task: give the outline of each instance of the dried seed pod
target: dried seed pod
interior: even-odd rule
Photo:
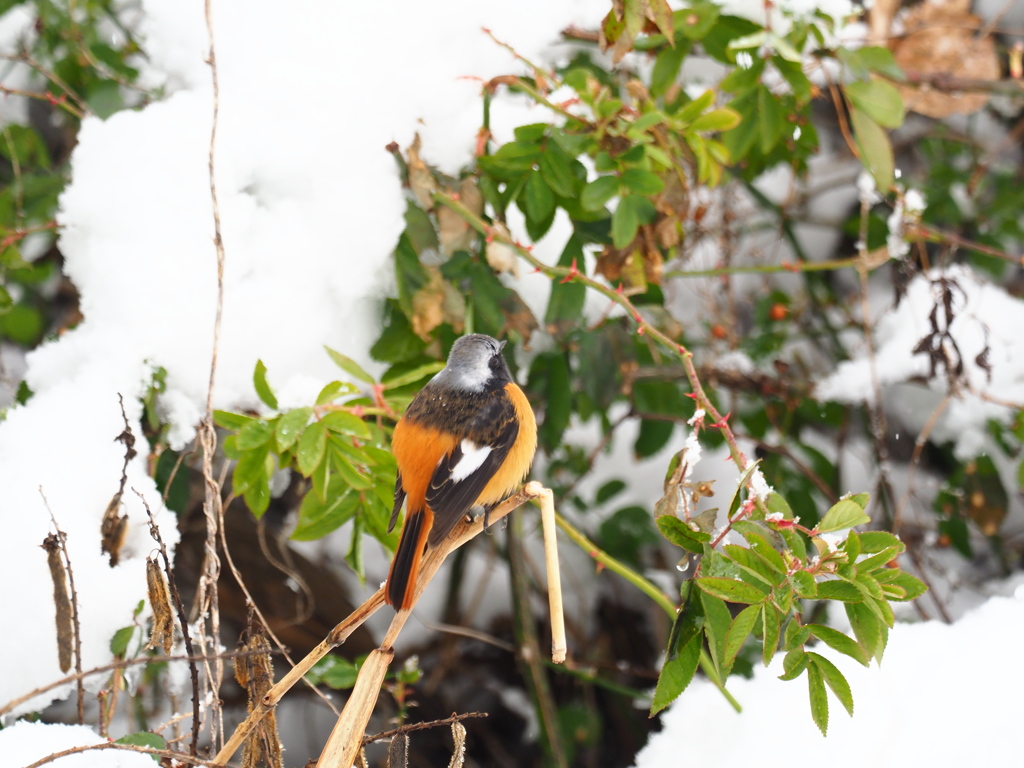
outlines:
[[[409,740],[407,734],[403,733],[399,733],[392,737],[388,752],[387,764],[388,768],[407,768],[408,764],[408,746]]]
[[[147,558],[146,573],[149,600],[153,613],[153,626],[151,636],[146,648],[154,648],[161,645],[166,655],[170,653],[173,645],[174,635],[174,620],[168,585],[158,564],[154,559]]]
[[[62,560],[60,540],[56,534],[49,534],[44,540],[41,546],[47,553],[48,566],[53,584],[59,663],[62,672],[68,672],[72,664],[72,652],[74,635],[72,609],[68,591],[66,571]]]
[[[269,643],[262,632],[250,625],[246,640],[239,649],[246,654],[235,658],[235,677],[239,684],[246,689],[248,701],[248,712],[253,712],[273,685],[273,674]],[[282,755],[274,711],[270,710],[263,718],[258,725],[247,737],[243,750],[242,762],[243,768],[253,768],[262,763],[273,768],[282,767]]]

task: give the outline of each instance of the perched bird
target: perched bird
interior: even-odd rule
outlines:
[[[426,547],[436,547],[474,507],[483,507],[485,515],[515,490],[529,472],[537,444],[536,420],[528,401],[513,379],[501,352],[505,344],[485,335],[471,334],[459,338],[452,347],[446,366],[419,392],[395,427],[392,446],[398,469],[394,509],[388,531],[394,527],[404,501],[407,515],[387,581],[386,601],[398,610],[410,608],[421,559]]]

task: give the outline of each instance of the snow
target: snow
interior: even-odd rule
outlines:
[[[75,748],[108,743],[106,739],[100,736],[87,726],[54,724],[39,722],[20,721],[0,731],[0,764],[11,767],[28,765],[53,753]],[[153,758],[147,754],[120,749],[86,750],[45,763],[54,768],[151,768],[154,764]]]
[[[945,344],[946,353],[954,362],[959,358],[964,364],[964,375],[958,386],[957,397],[951,400],[932,433],[932,440],[953,442],[958,459],[969,459],[992,450],[986,422],[992,419],[1008,424],[1014,411],[1001,403],[1024,403],[1024,340],[1017,331],[1024,322],[1024,302],[964,266],[956,265],[943,270],[936,269],[913,279],[899,305],[881,315],[875,328],[877,377],[883,388],[929,375],[928,355],[912,352],[920,340],[932,331],[929,316],[937,302],[941,303],[938,281],[943,278],[953,282],[953,318],[947,329],[955,340],[957,349]],[[868,355],[864,351],[857,358],[842,363],[816,387],[819,399],[856,403],[872,396],[872,374]],[[931,390],[944,395],[950,387],[942,366],[926,386]],[[992,379],[978,361],[985,349]],[[945,330],[944,315],[940,307],[938,323],[940,331]],[[918,398],[919,403],[929,403],[931,398]]]
[[[687,764],[738,765],[752,763],[769,768],[787,768],[795,763],[792,751],[781,747],[783,743],[804,745],[812,751],[826,749],[829,768],[853,768],[868,765],[900,765],[1017,764],[1020,746],[1012,735],[1019,726],[1019,713],[1006,697],[1024,685],[1024,666],[1012,662],[1018,655],[1019,638],[1024,630],[1024,588],[1018,587],[1011,597],[994,597],[950,626],[936,621],[914,624],[899,624],[892,630],[882,664],[866,668],[827,648],[814,648],[837,665],[850,683],[856,708],[852,719],[829,692],[829,735],[823,738],[811,719],[805,678],[787,682],[776,679],[782,672],[781,653],[767,670],[758,664],[753,680],[730,679],[729,689],[744,709],[738,715],[710,683],[697,679],[664,714],[663,727],[636,756],[635,768],[666,768],[680,765],[683,750]],[[999,674],[990,674],[986,664],[998,663]]]

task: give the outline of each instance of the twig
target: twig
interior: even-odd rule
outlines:
[[[78,722],[84,724],[84,685],[82,673],[81,631],[77,592],[74,581],[73,572],[66,542],[67,535],[61,529],[51,508],[41,485],[38,489],[55,528],[60,548],[66,567],[70,592],[74,642],[77,697],[76,701]]]
[[[212,90],[212,121],[208,157],[208,172],[214,227],[214,240],[217,264],[217,295],[206,409],[198,430],[198,439],[203,452],[202,468],[205,490],[203,509],[207,527],[204,548],[204,567],[200,581],[198,602],[204,615],[209,615],[209,637],[219,638],[219,605],[217,588],[220,566],[217,551],[217,530],[221,514],[221,487],[213,477],[213,459],[217,442],[213,421],[213,398],[223,307],[225,250],[223,243],[215,174],[215,153],[219,111],[219,84],[212,14],[212,0],[205,0],[204,7],[209,46],[208,62],[211,68]],[[222,713],[219,703],[219,689],[223,674],[223,664],[215,660],[213,672],[208,670],[208,680],[212,689],[211,706],[213,718],[213,741],[223,743],[223,730]]]
[[[30,764],[23,768],[37,768],[67,756],[97,750],[111,749],[134,752],[151,755],[198,766],[211,766],[215,764],[210,761],[180,752],[112,742],[74,747],[53,753]]]
[[[88,677],[143,664],[155,664],[176,661],[202,661],[205,657],[182,655],[159,655],[155,656],[144,656],[132,659],[123,659],[64,677],[39,687],[0,706],[0,717],[8,714],[22,704],[48,691]],[[242,651],[240,652],[228,652],[221,654],[224,658],[232,658],[247,655],[251,652]]]
[[[197,755],[200,724],[200,704],[198,670],[196,664],[192,659],[196,658],[188,626],[188,620],[175,579],[172,565],[153,513],[144,496],[133,487],[132,489],[140,499],[148,515],[150,534],[158,546],[174,604],[177,612],[187,656],[190,660],[189,665],[192,686],[193,708],[192,737],[190,754]]]
[[[486,718],[490,715],[485,712],[470,712],[462,714],[453,715],[444,719],[404,725],[392,730],[380,732],[374,735],[364,737],[362,744],[365,746],[375,742],[401,734],[443,726],[473,718]]]

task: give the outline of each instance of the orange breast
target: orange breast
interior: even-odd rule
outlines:
[[[453,450],[459,441],[456,437],[402,418],[396,425],[392,440],[393,454],[402,477],[402,484],[407,494],[407,512],[422,510],[425,506],[425,495],[429,482],[436,467],[441,458]]]
[[[519,426],[517,438],[503,464],[487,484],[477,500],[478,505],[487,505],[501,501],[521,483],[528,473],[536,451],[537,441],[537,431],[535,417],[529,402],[520,388],[514,383],[508,383],[505,388],[506,393],[514,406]]]

